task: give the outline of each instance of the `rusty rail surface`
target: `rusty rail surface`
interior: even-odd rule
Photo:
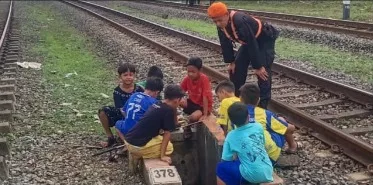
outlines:
[[[0,50],[0,94],[2,102],[0,106],[0,132],[3,136],[0,136],[0,180],[6,180],[9,176],[9,166],[6,162],[6,160],[10,155],[9,140],[3,135],[11,132],[11,125],[10,123],[13,119],[12,114],[15,109],[14,107],[15,99],[14,93],[15,83],[16,70],[14,60],[15,59],[9,56],[15,56],[18,52],[18,48],[14,48],[14,39],[10,33],[11,28],[10,28],[12,19],[13,11],[13,1],[8,1],[7,5],[8,9],[4,6],[5,2],[1,2],[2,11],[6,12],[5,16],[0,19],[5,20],[3,25],[1,25]]]
[[[266,21],[282,24],[287,24],[291,25],[317,29],[330,31],[340,33],[352,35],[365,38],[373,38],[373,25],[372,23],[352,21],[318,17],[295,15],[291,14],[268,12],[251,10],[230,8],[230,10],[234,10],[244,12],[250,15],[258,17]],[[167,6],[181,9],[185,10],[196,11],[206,13],[208,6],[204,5],[194,5],[192,8],[184,4],[170,1],[138,1],[143,3],[156,5],[163,6]]]
[[[305,127],[310,128],[310,133],[317,138],[335,148],[340,148],[340,152],[342,152],[359,162],[367,166],[373,164],[373,147],[370,145],[355,138],[351,135],[349,135],[321,120],[287,104],[285,104],[276,99],[273,98],[269,106],[273,111],[286,114],[291,122],[300,128]],[[284,75],[294,75],[293,78],[302,80],[308,83],[315,84],[319,87],[337,94],[343,94],[348,98],[368,106],[373,103],[373,94],[338,83],[307,73],[282,65],[275,63],[273,65],[273,70],[283,74]],[[159,49],[168,54],[176,60],[183,63],[187,61],[188,56],[162,44],[156,42],[133,30],[88,9],[74,3],[63,1],[66,3],[85,11],[94,16],[102,20],[107,22],[118,30],[137,38]],[[184,33],[138,18],[129,15],[106,7],[87,2],[79,1],[81,3],[115,14],[132,21],[158,29],[192,42],[200,44],[213,50],[220,50],[220,46],[218,44]],[[210,76],[219,80],[226,80],[229,78],[226,75],[208,66],[203,66],[203,71]]]
[[[2,33],[0,40],[0,51],[3,46],[4,42],[4,41],[9,29],[12,12],[13,2],[14,1],[10,1],[9,10],[6,22],[3,28]]]

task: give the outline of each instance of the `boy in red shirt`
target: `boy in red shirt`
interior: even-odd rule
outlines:
[[[181,102],[181,107],[183,108],[183,112],[189,115],[189,121],[190,123],[205,119],[211,112],[212,108],[212,94],[210,82],[208,77],[200,71],[202,67],[202,60],[197,57],[191,57],[188,61],[187,66],[186,64],[187,70],[187,75],[181,83],[181,87],[188,95],[188,99]]]

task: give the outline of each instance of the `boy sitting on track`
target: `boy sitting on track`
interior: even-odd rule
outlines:
[[[144,92],[144,89],[139,86],[135,85],[134,82],[136,74],[136,69],[134,65],[126,63],[121,63],[118,68],[118,77],[121,83],[114,89],[113,96],[115,106],[105,106],[100,109],[98,115],[101,123],[103,127],[108,138],[106,142],[101,142],[101,147],[109,147],[115,144],[116,140],[110,128],[114,126],[117,121],[123,119],[124,116],[120,109],[122,108],[132,94],[136,92]]]
[[[217,185],[233,185],[257,183],[273,182],[272,172],[273,174],[273,167],[264,146],[264,139],[263,128],[259,123],[253,122],[248,123],[248,115],[247,106],[240,102],[235,102],[228,109],[229,118],[234,125],[239,127],[229,132],[224,142],[222,156],[223,161],[218,164],[216,172],[217,174]]]
[[[171,131],[175,129],[176,126],[175,119],[176,110],[179,105],[181,100],[185,95],[182,89],[177,85],[169,85],[165,88],[164,95],[164,100],[156,104],[155,103],[125,136],[124,135],[125,142],[130,153],[136,156],[145,158],[159,158],[164,161],[170,164],[171,162],[171,158],[167,156],[173,152],[173,146],[170,141],[171,135]],[[161,130],[163,133],[163,138],[160,134]]]
[[[160,78],[162,81],[164,77],[162,70],[159,67],[155,66],[151,66],[149,69],[147,74],[147,78],[153,77]],[[145,88],[146,82],[146,80],[142,81],[135,83],[143,88]]]
[[[218,109],[218,114],[217,123],[221,126],[224,131],[225,135],[230,131],[232,130],[232,126],[229,120],[228,115],[228,109],[233,103],[238,102],[241,100],[239,98],[235,96],[235,87],[233,83],[229,81],[223,81],[218,84],[215,90],[216,95],[217,95],[220,102],[220,105]]]
[[[295,153],[297,149],[297,144],[294,139],[293,134],[295,130],[295,126],[286,122],[285,119],[276,116],[271,112],[267,110],[257,107],[260,97],[260,91],[257,85],[251,84],[246,84],[240,88],[240,98],[243,103],[247,105],[248,110],[251,122],[258,122],[263,126],[265,138],[266,143],[265,143],[268,154],[273,164],[275,164],[279,157],[282,149],[285,145],[285,141],[288,143],[289,147],[285,152],[291,153]]]
[[[155,66],[151,66],[148,71],[147,76],[147,78],[153,77],[160,78],[162,81],[164,77],[162,70],[159,67]],[[142,81],[141,81],[137,83],[135,83],[145,89],[146,84],[146,80]],[[160,94],[157,97],[158,100],[161,100],[162,98]]]
[[[118,134],[124,142],[124,137],[128,132],[143,116],[150,106],[157,102],[156,98],[163,89],[164,85],[162,80],[159,78],[151,77],[146,80],[145,91],[141,92],[134,93],[129,99],[126,104],[123,108],[123,112],[125,112],[126,116],[125,120],[121,120],[117,121],[115,126]]]
[[[200,71],[202,67],[202,60],[197,57],[193,57],[188,60],[187,66],[186,64],[188,74],[181,83],[181,87],[189,96],[187,100],[184,99],[181,104],[182,109],[183,107],[183,112],[189,115],[189,122],[192,123],[201,120],[205,119],[211,112],[212,108],[212,94],[210,82],[209,78],[204,74]],[[185,136],[186,138],[190,137],[189,132],[190,134],[190,127],[185,128]]]

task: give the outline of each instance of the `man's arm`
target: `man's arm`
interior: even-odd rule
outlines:
[[[205,76],[204,75],[203,82],[202,92],[203,100],[203,115],[204,117],[208,116],[208,112],[210,107],[209,106],[209,99],[207,98],[212,98],[211,84],[209,78]]]
[[[220,123],[220,125],[224,132],[225,136],[227,135],[228,131],[228,125],[221,125]]]
[[[235,17],[234,21],[237,29],[239,38],[246,43],[246,47],[248,48],[248,53],[249,59],[251,62],[253,68],[256,69],[260,69],[263,65],[264,67],[264,59],[259,53],[259,47],[253,30],[249,23],[249,21],[245,16],[240,19],[240,17]]]
[[[226,161],[230,161],[234,160],[234,153],[231,149],[229,141],[229,135],[227,135],[226,140],[224,142],[222,156],[222,160]]]
[[[228,116],[227,111],[228,107],[226,106],[226,102],[224,99],[220,104],[218,111],[218,115],[217,122],[222,128],[226,136],[228,129]]]
[[[203,98],[203,116],[208,116],[208,109],[209,111],[208,106],[208,99],[205,95]]]
[[[167,147],[171,137],[171,132],[169,131],[164,131],[163,136],[163,138],[161,146],[161,153],[160,157],[162,161],[169,162],[167,163],[171,164],[171,158],[167,156],[166,157],[166,153]]]
[[[235,61],[235,59],[233,47],[232,41],[226,37],[225,33],[219,28],[217,28],[218,30],[218,34],[220,43],[222,50],[222,52],[225,64],[226,63],[231,63]]]
[[[162,143],[161,146],[160,156],[162,161],[169,162],[167,163],[171,164],[171,158],[167,156],[166,155],[167,147],[171,137],[171,131],[175,129],[175,119],[176,109],[169,109],[165,115],[164,114],[163,124],[161,127],[162,130],[164,130]]]
[[[128,103],[131,99],[130,97],[125,104],[120,110],[120,111],[124,118],[125,116],[126,118],[126,112],[128,104]]]

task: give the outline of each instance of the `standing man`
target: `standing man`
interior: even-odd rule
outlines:
[[[273,62],[275,53],[274,49],[275,45],[275,41],[279,33],[273,26],[249,15],[242,12],[228,11],[227,7],[224,3],[216,2],[211,5],[208,9],[208,15],[218,27],[218,33],[224,60],[225,63],[229,63],[228,69],[230,80],[235,84],[235,95],[239,97],[239,90],[241,86],[245,84],[249,65],[251,63],[253,69],[254,69],[258,79],[258,85],[260,89],[260,101],[259,106],[266,109],[270,99],[271,99],[271,66]],[[233,48],[236,42],[242,44],[235,55]]]

